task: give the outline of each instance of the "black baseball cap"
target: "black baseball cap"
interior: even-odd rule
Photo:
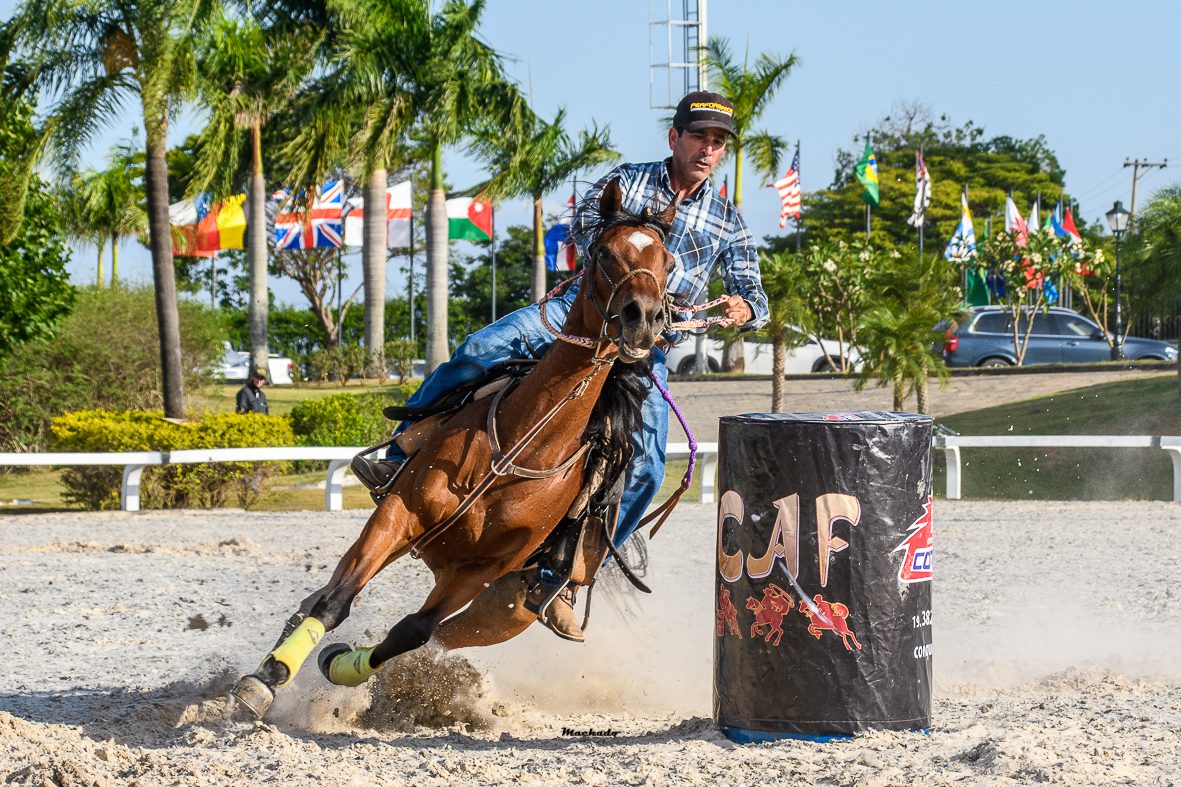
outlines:
[[[723,130],[733,137],[737,137],[733,123],[733,104],[721,94],[704,91],[696,91],[687,94],[677,105],[673,120],[673,127],[679,131],[698,131],[709,128],[715,128]]]

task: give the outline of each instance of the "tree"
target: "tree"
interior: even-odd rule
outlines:
[[[832,244],[810,244],[801,254],[800,263],[807,286],[804,291],[808,301],[808,311],[812,316],[809,326],[818,342],[821,336],[833,338],[838,342],[840,358],[828,358],[830,368],[842,371],[849,371],[848,347],[857,346],[860,317],[869,304],[870,295],[866,283],[874,256],[872,248],[864,244],[851,245],[842,240]]]
[[[783,59],[765,53],[760,54],[752,67],[748,67],[748,55],[740,66],[735,60],[725,39],[715,38],[709,41],[703,53],[703,59],[710,73],[711,81],[733,104],[733,122],[736,138],[731,141],[729,152],[734,161],[733,202],[741,211],[742,197],[744,154],[749,151],[755,170],[769,181],[777,175],[781,156],[786,144],[782,137],[754,129],[754,125],[766,110],[775,94],[799,61],[794,53]],[[723,370],[741,372],[744,367],[741,341],[726,342]]]
[[[1181,185],[1174,184],[1155,193],[1135,220],[1132,234],[1128,239],[1124,259],[1132,264],[1123,276],[1124,286],[1132,285],[1131,292],[1140,296],[1146,304],[1165,308],[1176,304],[1181,295],[1181,233]],[[1181,395],[1181,361],[1178,363],[1178,394]]]
[[[142,154],[137,152],[132,141],[116,145],[108,155],[107,166],[104,170],[88,170],[68,175],[59,189],[73,219],[67,230],[75,237],[96,246],[98,255],[97,266],[97,284],[100,289],[104,286],[103,253],[106,243],[110,242],[112,255],[111,276],[112,286],[118,282],[118,245],[124,239],[144,236],[147,231],[147,216],[142,181],[144,173]]]
[[[76,289],[69,284],[65,267],[71,257],[64,241],[63,222],[51,192],[37,177],[27,184],[22,220],[16,236],[0,247],[0,317],[0,358],[9,353],[17,345],[34,340],[52,338],[63,318],[71,311]],[[0,126],[4,125],[4,119],[0,117]]]
[[[542,198],[564,186],[575,175],[594,166],[617,160],[620,156],[611,146],[608,128],[580,131],[576,143],[564,129],[565,109],[560,109],[550,123],[534,116],[529,126],[520,134],[494,134],[480,140],[480,149],[494,176],[482,191],[494,199],[526,196],[533,200],[533,262],[531,282],[531,300],[537,302],[546,292],[546,272]]]
[[[918,413],[929,413],[928,378],[934,374],[943,383],[950,377],[941,357],[932,352],[931,345],[940,338],[935,326],[953,315],[959,304],[960,295],[956,286],[956,267],[939,255],[907,256],[894,250],[886,254],[878,253],[873,255],[867,286],[873,295],[869,308],[861,315],[858,333],[861,350],[861,368],[854,388],[861,391],[874,377],[878,387],[893,385],[893,410],[901,411],[911,391],[916,393]]]
[[[456,341],[491,322],[491,261],[489,240],[476,243],[482,252],[461,262],[453,262],[450,275],[450,337]],[[498,314],[503,315],[532,303],[532,290],[533,248],[531,230],[523,226],[510,226],[500,236],[497,246],[497,264],[496,297]]]
[[[243,152],[249,156],[247,199],[247,244],[250,290],[248,307],[250,368],[266,369],[268,353],[268,320],[266,192],[263,167],[262,132],[271,116],[290,101],[310,67],[318,33],[306,26],[283,32],[265,30],[255,19],[235,19],[218,8],[200,41],[198,93],[210,116],[198,144],[197,170],[189,188],[190,195],[208,191],[218,200],[235,191]]]
[[[800,255],[792,251],[784,250],[776,253],[760,255],[760,268],[763,287],[768,299],[770,318],[763,330],[772,341],[773,354],[772,377],[772,412],[782,412],[784,401],[784,379],[786,350],[805,344],[808,335],[800,332],[801,327],[806,330],[813,318],[809,302],[810,283],[805,274]]]
[[[970,122],[955,128],[944,115],[935,121],[923,105],[904,105],[875,124],[873,144],[879,171],[880,205],[874,208],[871,241],[875,248],[886,251],[897,248],[907,254],[917,250],[917,232],[906,223],[913,209],[915,152],[921,149],[933,183],[930,205],[926,212],[925,249],[929,254],[943,250],[960,218],[960,197],[965,183],[969,184],[969,205],[978,222],[977,233],[982,236],[991,216],[1001,220],[1006,196],[1011,192],[1019,208],[1027,213],[1040,193],[1043,217],[1063,193],[1064,172],[1043,136],[1029,141],[1000,135],[986,140],[984,129]],[[805,199],[803,221],[805,242],[833,242],[865,234],[863,188],[854,176],[854,167],[864,141],[864,134],[854,139],[854,150],[838,150],[836,167],[830,188],[814,192]],[[784,237],[777,242],[785,247],[790,241]]]
[[[162,389],[165,416],[178,418],[184,415],[184,388],[176,289],[168,211],[167,137],[170,117],[179,103],[193,95],[195,37],[209,10],[209,0],[127,0],[118,4],[96,5],[85,0],[24,0],[12,21],[32,77],[29,83],[43,90],[55,100],[48,121],[48,132],[58,162],[72,162],[102,126],[117,119],[123,100],[137,98],[145,129],[147,210],[163,382]]]

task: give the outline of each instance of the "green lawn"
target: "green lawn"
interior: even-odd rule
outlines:
[[[1083,500],[1102,499],[1172,499],[1172,463],[1167,453],[1158,449],[961,449],[964,498]],[[1084,388],[1017,403],[973,411],[940,419],[941,423],[964,435],[1181,435],[1181,401],[1178,397],[1176,374],[1164,374]],[[935,490],[944,490],[944,462],[940,452],[935,458]]]

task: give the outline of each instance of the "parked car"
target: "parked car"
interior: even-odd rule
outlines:
[[[834,370],[833,361],[839,365],[841,350],[839,342],[823,338],[821,345],[814,338],[800,336],[803,344],[785,351],[785,374],[801,374]],[[773,359],[773,346],[769,339],[760,338],[743,340],[744,366],[745,374],[772,375]],[[695,338],[691,336],[667,353],[667,365],[670,371],[683,375],[694,374],[696,345]],[[709,372],[720,372],[723,355],[723,342],[707,337],[704,346]],[[859,356],[855,348],[845,345],[845,355],[855,367]]]
[[[1096,362],[1110,360],[1110,350],[1100,326],[1071,309],[1053,307],[1044,312],[1038,311],[1032,314],[1032,329],[1023,361],[1023,365]],[[998,306],[980,306],[967,309],[960,318],[946,328],[941,354],[949,367],[991,367],[1016,365],[1017,357],[1014,350],[1012,317],[1009,311]],[[1152,359],[1172,361],[1178,358],[1177,348],[1166,342],[1129,336],[1124,343],[1124,353],[1128,360]],[[1023,337],[1031,315],[1027,310],[1020,318],[1017,328],[1019,336]]]
[[[227,340],[223,345],[223,356],[218,373],[225,382],[244,383],[248,377],[250,360],[249,353],[235,350]],[[268,353],[268,369],[271,384],[282,385],[293,383],[293,363],[291,359],[272,353]]]

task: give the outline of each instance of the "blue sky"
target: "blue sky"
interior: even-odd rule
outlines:
[[[1062,3],[1001,2],[986,4],[919,2],[792,2],[768,0],[713,0],[709,5],[709,35],[727,38],[736,51],[795,53],[802,59],[763,118],[764,129],[801,143],[801,178],[804,192],[829,185],[837,149],[853,147],[852,136],[864,133],[898,101],[921,101],[959,125],[970,119],[992,134],[1026,138],[1044,134],[1066,170],[1067,190],[1081,202],[1081,215],[1094,222],[1118,199],[1130,202],[1131,170],[1122,168],[1125,158],[1170,159],[1170,169],[1150,171],[1140,182],[1139,205],[1157,188],[1181,179],[1181,104],[1174,99],[1181,61],[1175,33],[1181,24],[1181,7],[1172,2]],[[489,0],[482,36],[506,56],[509,73],[530,93],[536,110],[546,117],[564,105],[572,128],[609,124],[613,140],[627,161],[660,159],[668,152],[660,120],[667,111],[649,109],[649,8],[645,0]],[[748,176],[744,197],[746,218],[757,237],[777,232],[777,195]],[[449,182],[460,189],[481,179],[483,172],[454,149],[446,155]],[[121,271],[133,279],[150,280],[147,251],[134,242],[123,249]],[[70,273],[79,282],[94,281],[94,250],[78,249]],[[526,202],[503,204],[496,220],[499,227],[531,221]],[[92,148],[95,163],[134,121],[131,113]],[[281,303],[303,302],[292,284],[279,279],[271,283]],[[173,142],[197,126],[191,113],[174,125]],[[391,264],[391,293],[404,287],[402,274]],[[10,16],[14,0],[0,0],[0,15]],[[913,189],[910,182],[882,187]]]

